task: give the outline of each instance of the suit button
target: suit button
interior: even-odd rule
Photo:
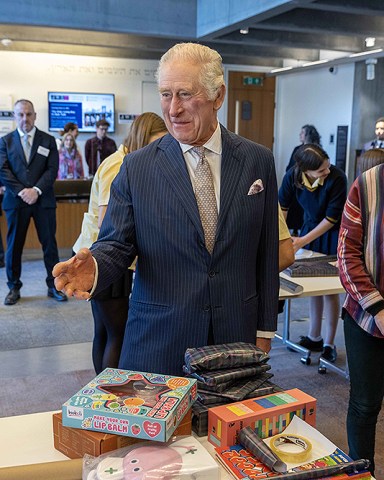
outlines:
[[[205,312],[209,312],[211,308],[210,305],[206,305],[203,307],[203,311]]]
[[[208,277],[212,277],[211,278],[215,276],[216,274],[216,272],[212,270],[210,271],[209,271],[208,275],[210,276]]]

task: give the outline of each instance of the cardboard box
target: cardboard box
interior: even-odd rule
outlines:
[[[81,458],[86,454],[94,456],[98,456],[107,452],[128,446],[145,440],[113,434],[109,434],[84,430],[62,426],[62,413],[53,413],[53,420],[54,447],[65,455],[72,459]],[[191,409],[189,409],[182,421],[172,435],[178,436],[191,435]]]
[[[107,368],[62,405],[62,420],[63,426],[131,437],[165,442],[170,438],[195,400],[197,389],[197,383],[195,379],[150,373]]]
[[[296,415],[314,427],[316,426],[316,399],[298,389],[292,389],[234,403],[210,408],[208,414],[208,440],[216,447],[229,447],[238,443],[238,435],[240,430],[245,427],[251,426],[262,439],[282,432],[289,423],[294,415]]]

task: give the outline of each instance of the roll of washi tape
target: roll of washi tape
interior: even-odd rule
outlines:
[[[287,463],[295,463],[299,462],[304,461],[308,458],[310,454],[312,449],[312,445],[310,441],[304,437],[299,435],[293,434],[283,434],[285,433],[274,436],[271,440],[270,445],[272,451],[282,460]]]

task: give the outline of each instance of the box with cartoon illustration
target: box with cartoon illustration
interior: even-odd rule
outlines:
[[[150,440],[167,441],[181,421],[196,398],[197,389],[196,380],[189,378],[150,373],[107,368],[62,405],[62,422],[64,426],[107,433],[111,433]]]

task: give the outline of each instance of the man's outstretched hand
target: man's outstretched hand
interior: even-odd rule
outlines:
[[[52,273],[55,278],[54,282],[57,289],[64,292],[69,297],[73,296],[77,299],[81,299],[86,300],[90,298],[90,291],[94,283],[96,269],[93,257],[91,251],[86,248],[82,248],[76,255],[67,261],[56,264]]]

